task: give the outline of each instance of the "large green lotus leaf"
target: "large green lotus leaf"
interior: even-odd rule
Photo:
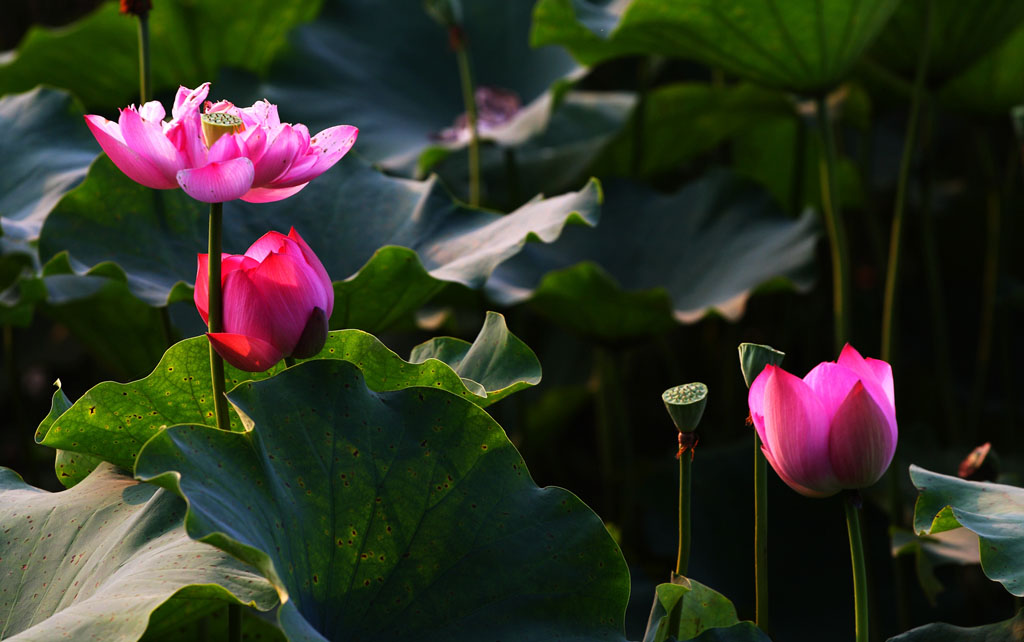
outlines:
[[[93,387],[71,406],[61,390],[54,394],[53,407],[36,431],[36,442],[59,449],[55,472],[64,485],[72,486],[86,476],[100,459],[131,469],[141,446],[163,427],[179,424],[215,425],[207,338],[197,336],[177,343],[169,349],[148,377],[128,384],[105,382]],[[473,345],[449,339],[441,344],[450,348],[439,351],[438,357],[455,359],[451,365],[429,353],[430,345],[416,351],[417,363],[406,362],[371,335],[356,329],[330,332],[323,350],[311,359],[332,359],[350,361],[362,370],[369,385],[375,390],[393,390],[416,386],[439,387],[484,406],[540,381],[540,365],[532,351],[507,330],[502,316],[492,312]],[[229,391],[241,382],[269,378],[283,371],[282,363],[263,373],[248,373],[226,365],[225,377]],[[243,430],[239,418],[231,412],[231,430]]]
[[[139,483],[106,464],[73,489],[53,494],[27,485],[10,469],[0,469],[0,530],[6,543],[0,554],[0,638],[21,641],[81,640],[134,641],[142,635],[154,609],[186,587],[192,599],[239,601],[267,610],[277,602],[273,587],[258,573],[216,548],[189,538],[182,524],[187,504],[174,494],[149,484]]]
[[[933,623],[918,627],[900,635],[890,638],[887,642],[1021,642],[1024,638],[1024,609],[1014,617],[1005,621],[977,627],[961,627],[943,623]]]
[[[273,65],[269,78],[251,97],[266,98],[279,105],[283,119],[305,123],[314,131],[344,122],[360,127],[358,150],[369,159],[390,168],[413,168],[424,150],[436,143],[436,136],[465,111],[456,57],[449,44],[449,34],[428,15],[421,0],[394,0],[385,7],[375,0],[327,0],[319,20],[297,29],[292,39],[292,52]],[[476,84],[516,91],[524,105],[534,102],[558,80],[576,72],[578,66],[560,48],[530,49],[531,2],[493,2],[489,0],[463,0],[460,4]]]
[[[213,78],[223,66],[262,72],[286,42],[286,34],[296,25],[316,16],[321,0],[250,0],[242,7],[218,0],[160,0],[150,13],[152,87],[154,91],[174,91],[180,85],[194,87]],[[115,108],[138,102],[139,88],[137,23],[135,19],[120,15],[117,2],[106,2],[91,14],[69,26],[56,29],[34,27],[13,54],[0,65],[0,95],[30,89],[40,83],[70,90],[91,110],[111,111]]]
[[[578,192],[532,201],[508,215],[460,207],[434,178],[420,182],[388,177],[354,158],[347,159],[295,196],[277,203],[255,204],[233,201],[224,207],[224,250],[239,254],[270,229],[284,232],[293,225],[319,256],[336,281],[349,277],[360,282],[359,287],[341,288],[340,294],[353,296],[353,300],[337,301],[338,315],[354,311],[357,318],[370,321],[397,316],[416,308],[424,282],[435,289],[448,280],[479,288],[495,266],[520,251],[527,240],[553,241],[567,223],[597,224],[601,192],[595,180]],[[47,219],[39,243],[43,261],[62,260],[58,254],[68,251],[68,262],[80,275],[99,269],[121,273],[134,294],[151,305],[164,306],[170,301],[191,298],[189,287],[195,280],[197,254],[206,250],[208,209],[179,190],[151,190],[135,183],[123,175],[104,155],[93,164],[86,182],[65,197]],[[394,266],[416,255],[391,251],[373,254],[388,244],[413,249],[421,264],[397,271]],[[381,305],[384,300],[410,307],[403,309]],[[364,270],[373,270],[373,279],[360,279]],[[402,291],[410,296],[395,298]],[[369,310],[359,311],[364,302]]]
[[[609,183],[600,225],[593,229],[568,229],[557,242],[546,246],[534,245],[500,266],[488,281],[485,290],[496,300],[507,305],[531,299],[546,315],[585,333],[611,339],[665,330],[675,322],[694,322],[712,309],[731,319],[739,317],[752,290],[772,280],[783,279],[802,289],[813,282],[813,258],[817,236],[815,219],[809,212],[799,220],[786,217],[763,189],[724,170],[715,170],[669,196],[626,181]]]
[[[291,368],[270,380],[244,384],[229,395],[252,430],[235,434],[202,426],[176,426],[159,433],[141,450],[135,475],[176,490],[190,503],[187,527],[191,536],[215,545],[259,567],[283,596],[279,622],[291,640],[482,640],[621,640],[629,580],[622,554],[598,517],[570,492],[557,488],[538,489],[501,427],[483,410],[445,391],[425,388],[376,393],[367,387],[358,368],[344,361],[313,361]]]
[[[1012,107],[1024,101],[1024,88],[1019,81],[1024,74],[1024,25],[1019,27],[997,47],[962,73],[948,82],[940,93],[940,98],[951,105],[970,111],[1003,118]]]
[[[963,526],[979,536],[982,569],[989,578],[1002,584],[1011,594],[1024,597],[1024,489],[1006,485],[987,482],[974,482],[932,472],[913,465],[909,468],[911,478],[919,493],[915,508],[914,527],[917,534],[934,534]]]
[[[1016,0],[902,0],[872,49],[871,55],[892,68],[907,76],[913,76],[917,68],[920,52],[925,40],[928,9],[931,5],[931,33],[929,41],[928,75],[934,82],[940,82],[964,70],[981,57],[1002,43],[1024,20],[1024,4]]]
[[[837,86],[884,26],[900,0],[862,0],[858,2],[835,2],[828,0],[685,0],[669,3],[659,0],[634,0],[630,3],[600,3],[589,0],[541,0],[536,4],[531,41],[535,46],[556,44],[565,46],[584,65],[629,54],[673,56],[697,60],[749,80],[779,88],[810,93],[823,91]]]
[[[81,182],[97,153],[96,145],[82,119],[83,110],[67,93],[49,89],[39,88],[32,91],[0,98],[0,164],[0,225],[4,236],[20,240],[35,240],[46,216],[64,194]]]
[[[751,630],[750,623],[740,623],[734,605],[725,596],[694,580],[681,576],[675,576],[672,583],[665,583],[657,586],[654,602],[643,642],[665,642],[669,640],[683,641],[696,639],[732,642],[768,640],[766,636],[755,627]],[[703,637],[704,632],[718,630],[717,634]]]
[[[597,175],[633,176],[637,121],[642,122],[640,175],[647,176],[678,168],[711,150],[752,124],[762,122],[767,118],[794,118],[793,102],[781,92],[747,84],[716,87],[706,83],[684,82],[660,86],[650,91],[645,99],[642,117],[631,122],[607,149],[594,168]]]

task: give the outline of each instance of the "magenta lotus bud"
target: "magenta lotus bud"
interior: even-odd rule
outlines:
[[[226,101],[204,103],[209,91],[209,82],[195,89],[179,87],[169,122],[164,120],[166,113],[161,102],[151,101],[138,108],[132,106],[122,109],[117,124],[97,115],[85,115],[86,123],[104,151],[119,169],[134,181],[154,189],[182,189],[195,200],[210,203],[240,199],[250,202],[270,202],[284,199],[300,191],[312,180],[333,166],[353,145],[358,134],[357,128],[348,125],[331,127],[311,137],[305,125],[281,123],[276,107],[265,100],[256,102],[250,108],[239,108]]]
[[[893,378],[890,365],[884,361],[864,358],[847,343],[836,362],[822,362],[801,379],[776,366],[768,365],[751,385],[748,398],[751,418],[763,444],[762,450],[767,460],[785,483],[798,492],[809,497],[826,497],[845,489],[863,488],[874,484],[887,469],[893,457],[897,441]]]
[[[215,350],[232,366],[250,372],[264,372],[285,357],[307,358],[317,353],[324,345],[328,328],[327,322],[333,310],[334,294],[332,282],[321,262],[293,227],[287,236],[270,231],[258,240],[242,255],[222,254],[223,332],[206,334]],[[208,254],[199,254],[194,300],[204,322],[208,322]]]

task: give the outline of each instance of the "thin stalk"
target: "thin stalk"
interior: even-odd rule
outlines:
[[[802,118],[796,120],[796,134],[794,143],[793,166],[790,187],[790,211],[795,214],[800,214],[804,206],[804,184],[807,155],[807,126]]]
[[[972,393],[971,413],[969,429],[972,444],[976,441],[991,362],[996,299],[1000,258],[1000,234],[1002,223],[1002,205],[1000,195],[996,186],[991,186],[987,195],[986,220],[986,247],[982,288],[982,299],[977,347],[975,383]]]
[[[208,332],[213,333],[223,332],[223,302],[221,280],[223,203],[211,203],[208,236]],[[217,428],[223,430],[231,430],[225,388],[224,362],[211,343],[209,348],[212,384]],[[241,642],[241,606],[237,604],[228,604],[229,642]]]
[[[140,104],[144,104],[152,98],[149,37],[148,12],[140,12],[138,16],[139,67],[140,71]]]
[[[692,451],[681,452],[678,458],[679,462],[678,532],[678,548],[675,574],[680,575],[687,575],[690,556],[691,528],[691,487]]]
[[[914,83],[914,87],[899,172],[893,215],[883,309],[881,349],[881,359],[888,362],[892,360],[893,328],[895,320],[896,297],[900,266],[907,187],[916,140],[920,110],[924,92],[928,65],[932,24],[932,1],[928,0],[926,12],[925,32]]]
[[[754,454],[755,496],[755,595],[756,599],[755,616],[756,625],[763,631],[768,631],[770,627],[769,614],[769,599],[767,569],[767,463],[761,448],[762,444],[757,430],[753,430],[755,450]]]
[[[836,152],[828,106],[825,95],[819,95],[815,100],[819,130],[823,151],[819,166],[821,181],[822,204],[828,232],[833,276],[833,309],[836,351],[840,350],[848,338],[850,313],[849,308],[849,259],[845,232],[836,185]]]
[[[866,578],[866,568],[859,515],[860,509],[860,496],[855,490],[845,496],[844,501],[850,546],[853,579],[855,614],[855,622],[856,642],[868,642],[868,594]]]
[[[463,39],[456,49],[456,53],[470,137],[468,152],[469,162],[469,200],[471,206],[480,206],[480,163],[477,114],[475,92],[466,45]]]
[[[223,305],[221,283],[222,226],[223,203],[211,203],[210,210],[208,245],[208,332],[218,333],[223,331]],[[224,430],[230,430],[227,401],[225,393],[224,361],[210,344],[211,375],[217,428]]]

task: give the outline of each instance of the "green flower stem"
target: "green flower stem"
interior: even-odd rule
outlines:
[[[140,73],[140,105],[152,99],[149,36],[148,12],[141,12],[138,16],[139,65]]]
[[[218,333],[223,331],[223,304],[221,284],[222,224],[223,203],[211,203],[208,242],[208,329],[209,333]],[[227,401],[225,395],[224,361],[210,344],[210,353],[211,370],[217,429],[230,430]]]
[[[687,575],[688,567],[690,556],[691,528],[691,489],[692,451],[679,453],[679,461],[678,536],[678,548],[675,572],[678,575]]]
[[[480,162],[477,114],[475,92],[467,50],[464,38],[456,49],[456,53],[470,137],[468,152],[469,160],[469,195],[470,205],[475,207],[480,205]]]
[[[881,360],[892,362],[893,327],[895,319],[896,296],[899,275],[907,186],[915,145],[928,65],[931,33],[932,29],[932,1],[927,2],[924,37],[917,68],[902,156],[899,171],[892,223],[883,309],[881,349]]]
[[[860,497],[858,491],[850,491],[844,498],[844,502],[850,545],[853,579],[855,611],[855,622],[856,642],[868,642],[868,593],[866,579],[866,568],[859,515],[860,509]]]
[[[819,130],[823,152],[819,165],[821,184],[822,203],[828,231],[833,275],[833,306],[835,341],[836,350],[840,350],[848,339],[850,314],[849,307],[849,258],[845,230],[836,185],[836,168],[837,164],[835,146],[827,101],[825,95],[819,95],[815,101]]]
[[[211,203],[208,238],[208,331],[212,333],[223,332],[223,300],[221,284],[222,262],[222,225],[223,203]],[[211,342],[209,349],[210,353],[211,375],[215,408],[216,427],[221,430],[231,430],[225,388],[224,363],[222,357],[216,352]],[[237,604],[228,604],[228,642],[242,642],[241,624],[241,606]]]
[[[762,444],[759,434],[754,430],[754,439],[755,451],[754,455],[755,491],[755,596],[756,600],[755,619],[757,626],[762,630],[767,632],[770,628],[769,617],[769,598],[767,572],[767,463],[761,448]]]

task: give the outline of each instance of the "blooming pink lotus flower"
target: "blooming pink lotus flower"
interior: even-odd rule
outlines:
[[[209,91],[209,82],[195,89],[179,88],[169,121],[164,121],[165,109],[157,100],[148,102],[139,109],[133,106],[122,109],[117,124],[97,115],[85,115],[87,124],[104,151],[129,178],[145,186],[157,189],[181,188],[195,200],[211,203],[240,199],[251,202],[269,202],[284,199],[300,191],[312,180],[334,165],[354,144],[359,130],[347,125],[331,127],[312,137],[304,125],[281,123],[275,106],[264,100],[248,108],[238,108],[228,102],[206,103],[204,115],[199,111]]]
[[[331,280],[319,259],[293,227],[287,236],[272,230],[260,238],[242,255],[223,254],[222,258],[223,332],[206,334],[215,350],[229,363],[239,369],[252,372],[265,371],[285,357],[307,358],[319,352],[325,343],[329,318],[333,310],[334,294]],[[208,322],[208,254],[199,254],[194,300],[204,322]]]
[[[751,417],[763,443],[762,450],[767,460],[783,480],[796,491],[809,497],[826,497],[844,489],[866,487],[876,482],[889,466],[897,443],[893,377],[890,365],[884,361],[864,358],[847,343],[836,362],[822,362],[801,379],[776,366],[768,365],[751,385],[748,398]]]

